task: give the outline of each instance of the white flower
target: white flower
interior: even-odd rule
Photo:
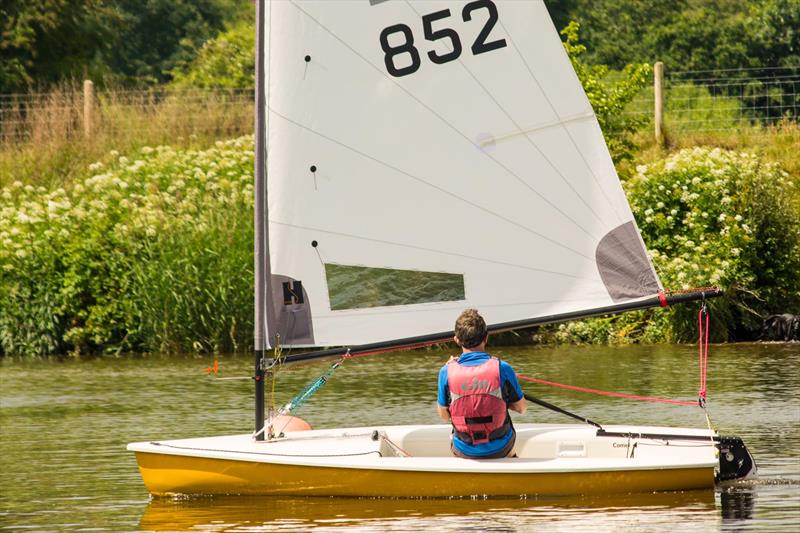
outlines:
[[[741,215],[737,214],[734,218],[737,222],[739,222],[744,218]]]

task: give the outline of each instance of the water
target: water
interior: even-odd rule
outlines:
[[[251,380],[209,378],[203,370],[212,363],[209,358],[161,356],[75,360],[0,360],[0,531],[304,531],[355,530],[530,531],[665,530],[679,524],[683,531],[796,531],[800,523],[800,344],[751,344],[711,347],[709,370],[709,406],[713,421],[724,433],[741,435],[759,463],[760,479],[713,491],[553,499],[425,500],[238,498],[150,499],[140,480],[133,455],[125,450],[127,442],[249,432],[253,423]],[[450,355],[442,350],[359,358],[347,361],[298,414],[318,428],[348,425],[439,423],[434,405],[437,369]],[[672,398],[693,399],[698,387],[698,357],[693,346],[625,347],[499,348],[494,352],[510,362],[521,374],[601,389]],[[705,426],[701,409],[608,398],[522,383],[527,392],[599,422]],[[285,401],[328,368],[323,362],[284,369],[278,376],[276,403]],[[244,377],[251,373],[251,358],[222,357],[219,377]],[[532,406],[519,421],[565,422],[563,416]]]

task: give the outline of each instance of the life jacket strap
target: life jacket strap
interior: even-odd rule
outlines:
[[[469,432],[463,432],[456,429],[454,425],[460,421],[453,419],[454,424],[453,428],[454,434],[461,441],[471,445],[482,444],[499,439],[505,436],[512,428],[511,418],[507,414],[504,423],[498,428],[488,433],[485,429],[476,429]],[[462,420],[467,425],[484,425],[492,423],[492,416],[487,417],[465,418]],[[473,422],[476,420],[481,420],[481,422]]]

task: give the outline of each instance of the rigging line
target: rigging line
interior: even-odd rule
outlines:
[[[471,147],[475,148],[476,144],[466,135],[433,109],[418,98],[391,77],[385,73],[334,33],[301,7],[297,5],[294,0],[289,0],[292,5],[316,23],[316,24],[377,72],[437,118],[459,136],[463,138]],[[518,180],[524,182],[524,180],[501,162],[490,154],[483,150],[478,151],[492,161],[509,175],[513,176]],[[548,202],[541,193],[531,188],[543,201]],[[570,218],[566,217],[571,222],[576,225],[582,230],[583,228]],[[563,215],[561,211],[558,212]]]
[[[306,230],[371,242],[412,249],[460,258],[473,260],[492,264],[517,268],[525,270],[572,278],[575,279],[589,281],[601,281],[599,277],[585,277],[573,275],[563,272],[559,272],[535,268],[535,267],[505,262],[453,252],[449,252],[437,249],[433,249],[409,244],[400,243],[339,232],[308,226],[301,226],[282,222],[270,219],[269,223],[297,229]],[[583,255],[576,251],[575,251],[576,254]]]
[[[614,397],[640,401],[646,401],[688,406],[697,406],[697,401],[686,401],[644,396],[622,393],[601,390],[559,383],[518,374],[518,378],[523,380],[537,383],[554,387],[583,392]]]
[[[481,89],[494,103],[497,107],[517,129],[527,141],[551,167],[576,196],[589,210],[601,224],[605,222],[592,207],[578,192],[555,164],[527,134],[523,134],[523,128],[498,101],[495,97],[467,66],[461,59],[457,61]],[[525,180],[515,174],[515,178],[523,185],[533,192],[549,205],[565,217],[570,220],[585,233],[591,237],[596,239],[596,237],[583,227],[576,221],[557,206],[548,200]],[[419,17],[422,14],[406,0],[405,2]],[[556,113],[560,121],[561,117]]]
[[[425,185],[446,195],[456,199],[474,208],[484,212],[505,222],[543,239],[558,247],[562,248],[582,257],[594,264],[595,258],[586,255],[556,240],[550,238],[524,225],[514,221],[443,188],[427,181],[401,169],[326,135],[310,128],[285,116],[270,106],[269,111],[275,115],[293,124],[298,127],[351,151],[361,156]]]
[[[578,148],[577,143],[568,128],[562,123],[562,127],[587,168],[594,179],[595,183],[616,214],[619,221],[623,219],[619,212],[615,203],[609,197],[606,190],[601,184],[597,175],[594,170],[588,162],[582,151]],[[560,120],[561,116],[536,77],[527,61],[520,51],[515,42],[511,37],[511,35],[501,20],[497,20],[503,29],[517,54],[520,58],[525,66],[534,82],[541,92],[551,109]],[[582,84],[575,73],[575,80],[582,88]],[[570,66],[570,70],[574,73],[574,69]],[[592,114],[596,117],[592,107]]]

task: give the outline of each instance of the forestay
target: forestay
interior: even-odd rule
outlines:
[[[327,346],[369,343],[449,330],[461,309],[476,306],[491,324],[615,305],[656,295],[661,288],[635,224],[592,109],[542,1],[273,0],[267,8],[266,38],[268,131],[268,230],[275,323],[269,324],[270,338],[279,333],[282,344]]]

